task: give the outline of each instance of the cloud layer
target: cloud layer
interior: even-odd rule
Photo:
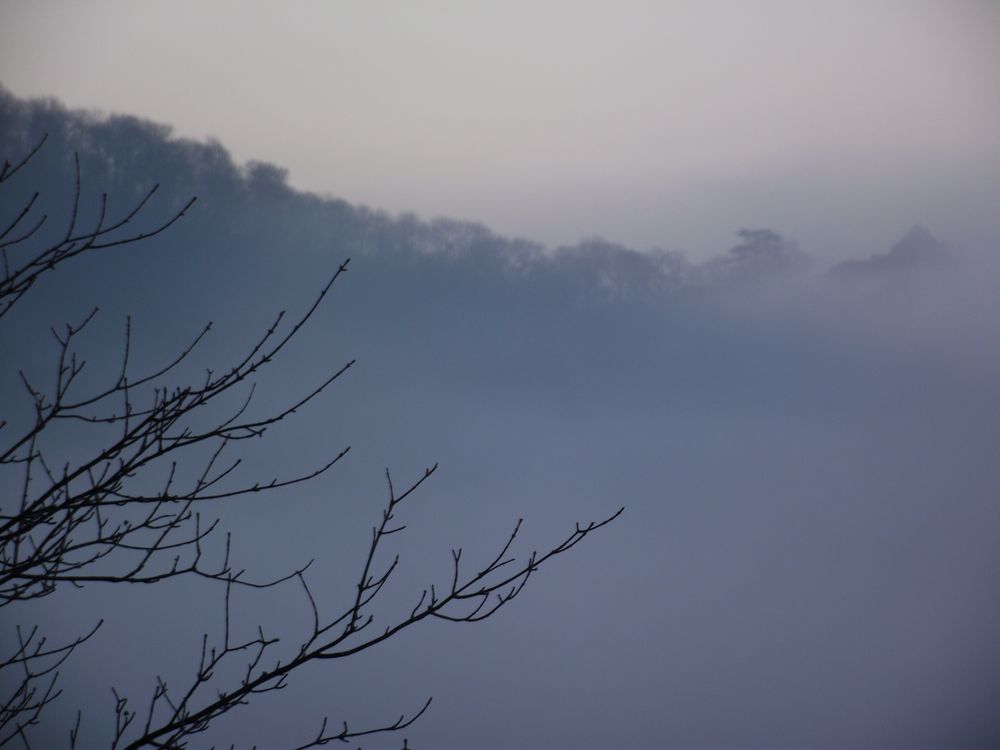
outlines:
[[[434,709],[409,733],[414,747],[986,747],[1000,740],[994,709],[1000,686],[997,530],[1000,526],[1000,412],[995,255],[942,246],[927,230],[900,228],[900,245],[830,269],[774,230],[747,228],[717,258],[695,264],[678,253],[636,251],[598,238],[559,248],[502,237],[477,224],[399,216],[292,190],[280,169],[266,164],[236,165],[222,145],[171,139],[168,128],[128,117],[97,118],[2,94],[0,98],[0,145],[8,158],[25,152],[46,131],[50,141],[16,185],[25,195],[36,189],[58,232],[72,187],[71,153],[81,155],[85,218],[103,191],[121,208],[159,181],[151,222],[199,195],[190,218],[147,244],[82,260],[47,277],[2,332],[2,400],[20,417],[16,366],[42,374],[52,364],[43,331],[100,304],[98,326],[85,345],[95,384],[119,362],[124,314],[134,316],[136,366],[168,357],[211,318],[216,332],[197,367],[222,367],[283,309],[302,310],[337,264],[350,255],[352,268],[302,342],[259,385],[262,408],[282,402],[351,357],[359,364],[328,399],[245,454],[262,477],[308,467],[349,443],[352,460],[332,478],[279,498],[219,509],[242,563],[266,576],[315,555],[313,587],[333,599],[347,593],[365,536],[382,499],[384,466],[405,477],[438,460],[443,468],[410,511],[411,538],[400,542],[405,566],[395,601],[410,603],[410,589],[449,574],[450,547],[488,550],[524,515],[528,549],[624,503],[626,516],[543,575],[509,611],[477,628],[428,627],[361,661],[316,671],[206,739],[269,746],[287,740],[303,721],[381,719],[435,696]],[[94,676],[143,696],[158,668],[179,679],[195,661],[199,632],[219,616],[217,596],[180,587],[152,592],[73,591],[41,602],[37,613],[55,638],[100,615],[110,624],[67,674],[66,693],[46,730],[61,738],[82,704],[90,737],[106,732],[112,702]],[[296,591],[240,601],[240,616],[295,632],[309,616]]]

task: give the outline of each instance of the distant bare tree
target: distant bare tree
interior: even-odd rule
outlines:
[[[6,655],[0,655],[0,746],[16,740],[30,747],[33,728],[59,694],[59,669],[102,625],[97,621],[69,642],[51,646],[37,626],[16,622],[19,603],[54,594],[64,586],[131,583],[152,584],[181,576],[199,577],[219,586],[226,624],[218,637],[203,636],[198,667],[186,686],[175,688],[156,675],[142,709],[133,709],[127,698],[116,693],[110,748],[181,748],[218,718],[262,694],[282,688],[291,675],[310,662],[344,659],[374,647],[428,618],[470,623],[486,619],[517,596],[540,565],[569,549],[622,513],[580,526],[545,552],[517,559],[511,552],[522,524],[518,521],[500,549],[468,572],[460,549],[452,551],[451,579],[418,592],[402,617],[379,625],[370,608],[396,570],[400,559],[383,557],[387,538],[406,528],[396,518],[402,504],[435,472],[436,464],[399,492],[387,471],[388,499],[371,537],[352,598],[326,617],[306,579],[307,563],[276,580],[252,581],[230,561],[230,536],[219,537],[217,521],[204,522],[198,509],[204,503],[277,490],[314,479],[332,468],[350,450],[346,447],[306,474],[238,484],[235,479],[240,457],[230,457],[241,440],[256,437],[309,404],[354,364],[348,361],[286,407],[262,417],[247,417],[257,377],[304,328],[348,265],[347,260],[337,268],[305,312],[288,324],[283,311],[230,368],[196,382],[169,385],[212,328],[208,323],[174,358],[150,373],[130,373],[131,321],[127,321],[120,368],[106,387],[80,394],[79,376],[86,363],[74,348],[78,336],[93,319],[96,309],[74,324],[52,331],[56,362],[54,383],[42,387],[19,370],[32,418],[0,420],[0,486],[20,488],[0,498],[0,606],[12,631]],[[34,217],[38,192],[9,211],[12,217],[0,236],[4,275],[0,281],[0,323],[41,278],[70,259],[103,249],[132,244],[162,232],[184,216],[194,198],[165,221],[146,230],[131,229],[157,191],[156,185],[120,217],[110,220],[106,194],[89,229],[80,229],[80,166],[76,158],[74,196],[67,229],[56,241],[41,241],[46,216]],[[230,597],[234,587],[271,587],[283,583],[298,585],[313,617],[308,636],[290,650],[278,651],[278,639],[258,627],[253,638],[238,639],[230,625]],[[298,749],[406,728],[428,708],[430,698],[419,710],[378,726],[357,728],[322,720],[315,735],[299,740]],[[48,440],[55,425],[71,422],[93,433],[84,457],[69,462],[54,458]],[[21,172],[44,144],[44,138],[25,157],[0,169],[0,188]],[[240,393],[239,406],[226,411],[224,395]],[[76,747],[80,724],[79,715],[67,743]],[[151,491],[155,476],[167,477]]]

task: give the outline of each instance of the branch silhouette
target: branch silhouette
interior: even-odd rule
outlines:
[[[452,550],[451,581],[428,584],[406,615],[381,624],[370,610],[399,566],[399,557],[384,558],[388,539],[407,527],[396,520],[398,508],[436,472],[436,463],[398,494],[387,469],[388,499],[372,535],[352,599],[328,616],[307,582],[308,561],[274,580],[255,580],[231,562],[231,540],[216,520],[204,521],[200,506],[309,482],[331,470],[350,452],[346,445],[312,470],[238,483],[240,441],[259,437],[310,404],[355,364],[350,360],[321,377],[311,389],[263,415],[252,416],[256,381],[303,331],[350,263],[340,263],[304,311],[289,321],[283,310],[228,368],[192,383],[181,374],[213,329],[208,322],[179,352],[151,372],[131,372],[132,322],[126,318],[120,367],[107,384],[85,391],[80,376],[87,363],[77,349],[78,338],[99,313],[96,307],[80,321],[50,330],[55,366],[54,384],[43,388],[18,369],[31,417],[19,424],[0,420],[0,469],[20,490],[0,503],[0,607],[14,613],[23,602],[54,595],[65,586],[132,584],[154,585],[180,576],[198,578],[219,587],[225,624],[216,639],[204,633],[196,668],[187,685],[176,687],[155,675],[152,692],[142,709],[132,709],[129,697],[112,690],[114,705],[110,749],[181,748],[219,717],[283,687],[305,664],[347,658],[368,650],[427,619],[472,623],[488,618],[515,598],[540,566],[619,517],[623,510],[580,526],[547,551],[519,557],[512,552],[523,522],[519,519],[497,552],[469,570],[460,548]],[[41,242],[39,231],[49,216],[35,217],[38,192],[17,205],[0,238],[4,274],[0,282],[0,321],[45,275],[88,253],[133,244],[168,230],[195,204],[195,197],[152,228],[133,230],[158,190],[155,184],[119,219],[109,220],[107,193],[89,229],[79,230],[81,197],[80,162],[74,155],[74,191],[66,228],[55,242]],[[59,694],[60,671],[102,625],[98,622],[71,641],[51,647],[36,626],[16,626],[16,646],[0,664],[5,693],[0,693],[0,746],[16,740],[30,748],[32,731]],[[233,588],[269,588],[297,584],[313,618],[310,633],[291,647],[259,625],[251,637],[237,638],[230,605]],[[299,750],[408,727],[429,709],[430,697],[420,708],[377,726],[357,727],[323,718],[317,734],[294,746]],[[59,425],[73,425],[92,434],[74,460],[58,461],[49,441]],[[29,166],[47,140],[43,137],[25,156],[0,168],[0,190]],[[77,746],[80,715],[69,733],[70,748]]]

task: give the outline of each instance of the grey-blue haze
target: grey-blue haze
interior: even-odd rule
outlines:
[[[153,211],[165,215],[195,193],[198,209],[167,235],[131,249],[84,260],[47,278],[2,330],[4,411],[20,403],[12,363],[43,374],[52,363],[41,332],[100,303],[98,326],[85,343],[94,383],[118,361],[125,313],[135,318],[137,368],[173,353],[210,318],[216,333],[198,366],[223,365],[284,307],[301,310],[337,263],[351,256],[351,270],[302,340],[260,385],[262,405],[278,404],[351,357],[360,363],[322,402],[245,453],[261,476],[312,466],[351,443],[351,462],[312,486],[219,509],[246,565],[265,576],[316,555],[312,585],[328,601],[347,595],[367,530],[383,500],[382,468],[408,478],[436,460],[443,468],[409,510],[398,606],[410,604],[410,591],[448,573],[449,548],[488,549],[523,515],[529,549],[561,533],[567,524],[627,504],[628,515],[540,577],[512,608],[477,628],[426,627],[354,662],[301,674],[292,687],[214,729],[208,740],[277,747],[312,732],[323,714],[359,722],[392,717],[434,694],[434,710],[409,732],[412,747],[991,747],[1000,742],[1000,598],[995,594],[1000,566],[1000,405],[996,244],[938,252],[916,231],[914,250],[838,273],[771,231],[734,237],[734,250],[701,264],[595,241],[550,251],[460,222],[423,223],[293,191],[272,166],[237,167],[221,146],[169,139],[166,128],[131,118],[97,119],[4,94],[0,98],[2,153],[20,153],[45,131],[51,140],[19,185],[40,190],[54,217],[67,206],[71,151],[80,150],[86,196],[108,190],[119,207],[154,180],[164,184]],[[44,728],[54,744],[82,704],[89,738],[108,730],[111,680],[142,699],[156,670],[176,682],[193,667],[200,630],[222,613],[218,594],[201,586],[170,585],[148,591],[90,588],[40,601],[36,615],[55,639],[106,615],[109,624],[65,673],[66,693]],[[236,612],[247,622],[304,629],[309,614],[296,590],[239,599]]]

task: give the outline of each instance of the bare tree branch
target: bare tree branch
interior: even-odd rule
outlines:
[[[222,541],[218,520],[203,520],[203,506],[307,483],[328,472],[349,453],[346,445],[316,467],[264,480],[239,478],[245,467],[236,451],[243,440],[254,438],[308,406],[354,365],[353,359],[332,370],[304,393],[290,398],[286,406],[255,415],[255,382],[308,324],[350,262],[342,262],[302,313],[288,321],[283,310],[228,368],[195,381],[182,377],[182,369],[213,328],[209,322],[166,364],[134,377],[129,371],[133,342],[131,318],[126,319],[120,367],[103,385],[84,390],[81,375],[87,363],[76,344],[99,312],[96,307],[80,321],[52,330],[54,377],[47,388],[18,370],[31,416],[25,420],[0,420],[0,470],[16,490],[0,499],[0,609],[56,594],[62,587],[101,584],[152,584],[188,576],[219,586],[224,610],[221,637],[204,634],[195,671],[187,684],[178,688],[157,675],[142,709],[132,710],[129,697],[113,690],[112,749],[181,748],[219,717],[286,686],[290,677],[309,663],[347,658],[368,650],[423,621],[479,622],[515,599],[538,568],[618,517],[622,511],[580,526],[546,552],[516,556],[513,551],[522,523],[519,519],[497,552],[478,568],[462,568],[462,549],[453,549],[450,581],[426,586],[403,616],[380,622],[372,610],[400,565],[398,555],[386,555],[387,540],[407,529],[396,517],[401,505],[435,473],[436,463],[399,493],[386,470],[388,498],[370,540],[352,596],[328,617],[305,577],[311,560],[274,580],[254,581],[231,563],[229,534]],[[94,251],[130,245],[164,232],[185,215],[195,199],[149,229],[132,230],[158,190],[156,184],[117,220],[109,220],[106,193],[89,229],[82,229],[80,159],[74,155],[74,190],[65,230],[56,242],[41,242],[39,232],[48,216],[34,217],[39,193],[20,202],[0,235],[4,277],[0,278],[0,320],[40,279],[70,259]],[[0,746],[16,740],[28,745],[44,711],[59,697],[59,670],[99,629],[101,623],[67,643],[51,646],[35,626],[16,627],[16,645],[0,665],[4,693],[0,692]],[[249,637],[239,637],[230,611],[233,589],[265,589],[295,580],[312,615],[309,635],[298,639],[269,634],[258,624]],[[407,728],[429,708],[430,698],[417,711],[379,725],[360,728],[323,718],[317,733],[294,747],[299,750]],[[85,435],[73,460],[62,460],[50,444],[57,424],[75,428]],[[30,163],[45,142],[45,137],[24,157],[0,168],[1,187]],[[69,731],[69,747],[77,746],[82,715]]]

